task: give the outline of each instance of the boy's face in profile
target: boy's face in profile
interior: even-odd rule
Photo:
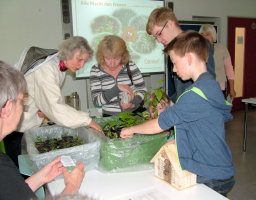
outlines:
[[[185,56],[181,57],[175,54],[175,53],[172,49],[169,54],[174,67],[173,68],[173,72],[177,72],[175,73],[183,80],[187,80],[191,79],[190,68],[189,61],[190,63],[188,53],[185,54]]]
[[[158,43],[162,43],[165,47],[167,45],[177,36],[172,28],[174,25],[174,23],[170,20],[168,20],[164,26],[159,26],[155,25],[152,31],[152,35],[156,38]]]

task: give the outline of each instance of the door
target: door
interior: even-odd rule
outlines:
[[[237,97],[233,101],[233,106],[232,111],[244,109],[244,104],[240,101],[245,98],[256,97],[256,19],[250,18],[242,18],[228,17],[228,48],[234,68],[235,74],[235,90],[237,93]]]

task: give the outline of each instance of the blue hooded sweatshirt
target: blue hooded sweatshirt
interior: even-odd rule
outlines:
[[[191,86],[187,88],[186,92],[181,95],[175,105],[167,109],[161,113],[158,122],[161,129],[165,130],[175,125],[176,125],[176,142],[179,160],[182,169],[210,179],[222,180],[230,178],[235,175],[235,168],[232,162],[232,157],[231,152],[225,140],[225,127],[224,125],[226,121],[232,120],[232,116],[230,113],[231,105],[227,105],[222,92],[218,83],[209,72],[205,72],[199,76],[199,77]],[[192,91],[187,91],[193,88],[195,87],[201,90],[207,99],[204,98]]]

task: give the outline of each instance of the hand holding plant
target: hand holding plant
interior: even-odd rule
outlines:
[[[120,137],[123,138],[129,138],[134,134],[131,129],[132,128],[123,128],[121,131]]]

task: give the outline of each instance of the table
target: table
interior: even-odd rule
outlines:
[[[246,149],[246,145],[247,131],[247,122],[248,108],[248,104],[256,104],[256,98],[255,100],[251,98],[246,98],[248,99],[242,99],[242,102],[246,103],[245,104],[245,111],[244,126],[244,131],[243,146],[243,150],[245,153]]]
[[[143,194],[148,191],[159,191],[164,197],[158,199],[165,200],[169,200],[173,199],[178,200],[188,200],[186,199],[195,200],[224,200],[228,199],[206,186],[202,184],[198,184],[182,191],[177,190],[165,182],[159,179],[154,176],[154,170],[150,170],[134,172],[124,173],[111,173],[104,174],[97,170],[91,170],[86,173],[80,188],[79,193],[88,195],[89,197],[93,197],[102,200],[120,200],[137,199],[133,197],[138,195],[138,193]],[[51,195],[57,195],[61,193],[65,186],[63,179],[59,179],[51,182],[47,184],[47,186]],[[152,198],[147,198],[149,200]]]

